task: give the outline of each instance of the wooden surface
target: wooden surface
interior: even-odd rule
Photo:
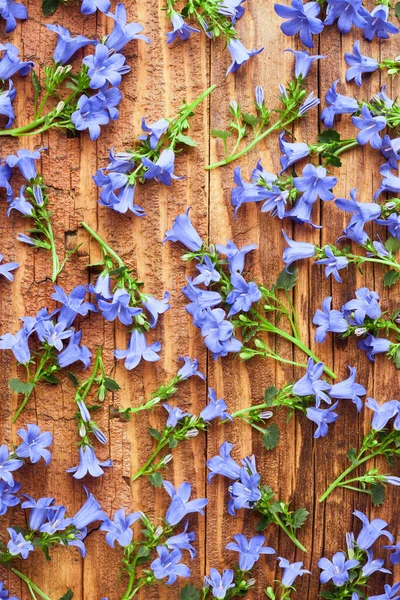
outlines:
[[[49,188],[59,253],[82,243],[78,255],[69,261],[58,282],[66,291],[89,280],[86,265],[99,259],[99,249],[78,226],[82,218],[100,233],[145,282],[145,290],[160,296],[167,288],[171,293],[171,310],[162,318],[153,336],[162,342],[161,360],[155,364],[143,363],[130,374],[113,360],[113,349],[126,346],[126,328],[93,314],[82,320],[83,339],[92,349],[103,344],[107,370],[112,371],[123,390],[110,401],[121,406],[138,405],[175,373],[178,355],[197,356],[208,381],[233,411],[260,400],[267,385],[283,385],[301,374],[268,360],[243,363],[231,357],[215,362],[207,356],[198,330],[191,325],[180,289],[189,273],[180,260],[180,246],[160,243],[174,216],[193,205],[192,218],[202,237],[221,243],[233,238],[236,244],[257,243],[259,248],[248,257],[252,277],[270,285],[282,267],[281,222],[261,213],[257,205],[244,205],[235,221],[230,201],[234,166],[241,165],[246,178],[260,157],[266,170],[279,171],[279,147],[275,135],[237,163],[209,173],[203,165],[222,157],[220,142],[210,138],[209,129],[225,127],[230,97],[251,111],[255,85],[264,85],[267,105],[276,106],[278,84],[289,80],[294,58],[282,50],[298,42],[281,34],[271,0],[247,0],[245,16],[237,25],[246,47],[266,48],[235,76],[224,78],[230,59],[221,42],[213,44],[202,34],[166,47],[165,32],[170,28],[162,10],[163,0],[126,0],[129,17],[143,25],[153,44],[131,42],[125,52],[132,71],[124,78],[120,120],[104,128],[96,144],[85,133],[75,139],[56,132],[20,140],[2,141],[1,157],[21,147],[49,147],[41,161],[41,171]],[[197,558],[190,564],[193,583],[200,585],[203,572],[233,564],[236,557],[224,549],[231,535],[242,531],[252,536],[256,520],[248,511],[233,518],[227,515],[227,484],[221,477],[207,486],[205,460],[218,452],[219,445],[226,439],[235,444],[235,459],[254,452],[263,481],[294,507],[306,506],[311,514],[299,537],[310,551],[304,556],[272,526],[267,530],[267,543],[289,560],[303,560],[314,574],[298,580],[296,599],[315,600],[319,591],[317,559],[345,548],[345,533],[355,527],[354,508],[389,521],[391,531],[397,532],[395,490],[391,490],[383,507],[372,508],[367,497],[348,491],[337,491],[322,505],[317,501],[329,481],[344,468],[347,448],[360,444],[369,414],[359,416],[352,402],[342,401],[338,409],[340,417],[325,439],[313,440],[314,425],[301,416],[285,424],[285,410],[276,415],[282,434],[278,449],[268,453],[263,449],[259,434],[243,424],[210,427],[209,433],[188,441],[174,451],[174,460],[165,476],[176,484],[190,480],[194,495],[210,498],[205,518],[196,516],[190,520],[196,532]],[[139,133],[143,114],[151,122],[163,116],[172,116],[184,97],[191,101],[211,84],[219,86],[209,102],[198,108],[191,135],[200,145],[177,158],[176,173],[186,177],[169,188],[151,182],[137,191],[137,201],[148,214],[144,219],[119,214],[97,205],[97,189],[91,177],[105,163],[109,148],[127,149]],[[17,425],[11,426],[11,414],[17,403],[6,384],[17,370],[10,352],[1,352],[1,440],[15,444],[17,428],[31,421],[54,433],[53,460],[47,469],[42,464],[22,468],[23,490],[35,496],[54,496],[73,513],[84,501],[83,485],[64,471],[77,462],[73,390],[66,377],[58,387],[41,384]],[[100,423],[110,438],[107,447],[97,449],[101,459],[112,458],[115,466],[98,480],[84,480],[109,514],[122,506],[131,511],[141,509],[155,518],[162,516],[169,502],[166,494],[143,481],[130,483],[130,476],[149,454],[153,443],[146,426],[162,426],[166,419],[162,410],[123,423],[108,419],[107,405],[99,414]],[[118,585],[118,552],[106,546],[103,535],[95,531],[87,539],[88,557],[82,562],[76,549],[53,551],[50,564],[38,552],[22,564],[25,571],[55,600],[71,585],[75,600],[119,599],[122,587]],[[34,314],[39,307],[53,307],[49,257],[14,240],[27,223],[15,213],[7,220],[2,201],[0,249],[7,259],[20,262],[14,283],[0,282],[1,332],[17,330],[20,316]],[[366,267],[362,276],[353,268],[343,273],[343,285],[326,280],[320,268],[303,263],[294,296],[304,338],[314,349],[312,315],[325,296],[332,293],[335,308],[353,296],[355,288],[365,285],[382,293],[382,304],[394,309],[398,304],[398,286],[389,291],[382,291],[380,268]],[[382,401],[398,396],[399,377],[393,366],[380,357],[373,366],[356,347],[356,341],[341,342],[328,335],[326,342],[316,350],[343,380],[347,375],[347,364],[358,367],[358,378],[370,395]],[[329,57],[312,67],[307,86],[323,98],[332,81],[345,75],[344,51],[350,51],[359,31],[342,36],[332,27],[323,32],[314,51]],[[370,201],[379,184],[380,154],[368,147],[344,156],[335,195],[348,197],[350,189],[357,186],[360,200]],[[56,38],[45,29],[38,0],[26,0],[30,18],[8,38],[20,48],[24,57],[43,64],[52,53]],[[331,203],[315,204],[313,221],[325,225],[320,231],[286,221],[284,229],[298,239],[325,243],[337,239],[347,218]],[[49,20],[90,37],[104,35],[113,24],[102,14],[84,17],[73,4],[60,10]],[[207,384],[196,379],[182,385],[173,403],[197,414],[207,402]],[[29,78],[15,77],[17,122],[24,123],[33,110]],[[262,590],[281,574],[273,557],[262,557],[256,569],[257,584],[252,598],[263,598]],[[400,55],[399,38],[388,42],[360,43],[376,59]],[[314,141],[321,126],[315,109],[294,132],[299,140]],[[360,88],[342,85],[339,91],[365,99],[380,89],[380,73],[376,73]],[[178,585],[168,589],[162,584],[143,593],[149,598],[178,598]],[[12,593],[28,598],[18,581],[2,572]],[[343,137],[355,135],[349,117],[339,122]],[[375,573],[373,593],[381,593],[385,577]],[[292,347],[279,343],[281,355],[293,357]],[[388,80],[389,96],[398,95],[398,83]]]

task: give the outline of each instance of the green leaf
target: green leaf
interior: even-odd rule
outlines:
[[[398,20],[400,20],[400,2],[397,2],[395,6],[395,14]]]
[[[59,383],[59,380],[54,374],[48,373],[44,375],[43,378],[46,382],[51,384],[56,385]]]
[[[180,595],[180,600],[200,600],[200,591],[194,586],[190,584],[188,584],[181,590]]]
[[[153,486],[157,488],[161,488],[163,483],[163,480],[162,476],[158,473],[152,473],[149,477],[150,482]]]
[[[276,500],[271,504],[270,509],[271,514],[283,513],[282,512],[282,508],[281,503],[277,500]]]
[[[176,139],[180,142],[184,144],[192,147],[196,147],[198,144],[189,136],[188,136],[181,133],[176,136]]]
[[[298,270],[299,269],[295,268],[292,273],[288,273],[284,268],[279,274],[276,283],[276,288],[285,290],[289,291],[295,286],[298,278]]]
[[[71,600],[74,594],[73,591],[69,588],[67,591],[59,600]]]
[[[18,379],[14,378],[9,381],[9,386],[14,392],[19,393],[26,395],[31,393],[35,386],[33,383],[24,382]]]
[[[400,369],[400,348],[397,348],[396,352],[395,353],[392,358],[394,364],[396,368],[396,369]]]
[[[357,453],[356,448],[352,447],[348,450],[348,451],[346,455],[349,461],[350,461],[352,465],[356,465],[357,463],[356,457]]]
[[[117,391],[121,389],[121,388],[117,382],[113,379],[109,377],[106,377],[104,380],[104,385],[108,391]]]
[[[232,132],[224,130],[213,129],[212,131],[211,129],[211,134],[213,137],[218,138],[223,140],[227,140],[232,134]]]
[[[261,531],[265,530],[270,523],[272,521],[267,516],[263,516],[257,524],[256,523],[255,530],[257,531]]]
[[[385,247],[389,252],[396,253],[400,248],[400,240],[396,237],[389,237],[387,241],[385,243]]]
[[[280,436],[279,427],[274,423],[267,427],[263,436],[262,441],[264,446],[267,450],[271,450],[277,446],[279,442]]]
[[[268,586],[264,591],[267,597],[271,599],[271,600],[275,600],[276,597],[272,587]]]
[[[42,91],[42,87],[41,87],[39,79],[35,71],[33,70],[32,69],[31,75],[32,79],[32,83],[35,93],[35,99],[37,100]]]
[[[172,449],[176,447],[177,447],[178,443],[179,442],[175,439],[173,438],[169,440],[169,448]]]
[[[384,287],[390,287],[395,284],[398,280],[400,276],[400,272],[393,269],[390,269],[390,270],[386,272],[383,278]]]
[[[304,508],[300,508],[295,511],[292,516],[292,525],[293,529],[297,529],[301,528],[308,518],[309,512],[308,510]]]
[[[42,0],[42,9],[44,16],[48,17],[52,15],[57,9],[59,5],[59,0]]]
[[[157,429],[150,427],[149,426],[148,430],[151,436],[157,440],[158,441],[159,441],[161,437],[161,434]]]
[[[67,372],[67,376],[75,387],[78,387],[79,383],[79,381],[75,374],[71,373],[72,372]]]
[[[340,140],[340,135],[336,130],[332,129],[328,129],[321,132],[318,136],[318,141],[322,143],[328,143],[339,142]]]
[[[278,395],[279,391],[275,386],[270,386],[264,390],[264,399],[267,406],[273,406],[273,402],[277,395]]]
[[[379,506],[384,503],[385,497],[385,490],[384,486],[380,483],[376,483],[376,484],[371,485],[370,492],[371,490],[371,496],[372,502],[374,506]]]
[[[247,124],[253,127],[257,126],[259,119],[255,115],[248,113],[242,113],[241,116],[243,121]]]
[[[326,163],[335,167],[340,167],[342,166],[342,162],[339,157],[334,155],[335,154],[327,154],[326,157],[324,156],[326,159]]]

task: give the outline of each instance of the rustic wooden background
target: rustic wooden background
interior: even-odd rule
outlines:
[[[58,131],[18,140],[2,140],[1,157],[20,148],[48,147],[41,160],[41,171],[49,187],[59,253],[82,243],[78,255],[71,259],[57,282],[67,290],[90,280],[86,265],[99,259],[99,249],[78,225],[82,219],[98,230],[145,282],[145,291],[159,295],[167,288],[171,293],[171,307],[153,334],[162,342],[161,360],[157,364],[142,363],[134,372],[126,372],[122,363],[114,363],[112,350],[126,346],[126,329],[94,315],[82,320],[83,338],[92,349],[103,344],[107,369],[112,371],[123,390],[108,402],[126,407],[139,404],[176,372],[176,360],[181,353],[196,356],[209,381],[193,380],[182,385],[173,403],[198,414],[207,401],[207,385],[213,386],[233,411],[260,400],[267,385],[282,385],[301,376],[289,366],[257,360],[245,364],[231,357],[215,362],[206,354],[199,332],[191,324],[180,289],[190,271],[182,265],[179,245],[159,243],[176,215],[191,205],[193,221],[203,237],[222,243],[233,238],[238,245],[257,242],[259,249],[248,256],[252,277],[270,285],[282,267],[281,223],[260,212],[257,205],[244,205],[235,221],[230,203],[233,168],[240,164],[246,178],[260,157],[266,170],[279,171],[279,147],[275,135],[234,165],[208,172],[203,165],[222,157],[220,142],[210,137],[209,129],[225,127],[229,100],[234,97],[250,112],[256,85],[264,85],[267,105],[277,106],[278,83],[289,81],[294,58],[284,48],[299,48],[297,40],[283,36],[271,0],[247,0],[245,16],[237,25],[245,46],[266,48],[235,76],[224,77],[230,61],[222,42],[212,43],[202,34],[166,47],[164,34],[170,28],[163,11],[163,0],[125,0],[130,19],[142,23],[153,44],[131,42],[124,52],[132,69],[122,82],[123,98],[119,120],[104,128],[98,142],[92,142],[86,133],[73,139]],[[207,486],[205,460],[215,454],[225,438],[234,443],[236,459],[254,452],[263,478],[284,501],[292,500],[293,508],[306,506],[311,514],[299,537],[310,551],[305,556],[272,526],[267,531],[267,543],[290,560],[303,560],[314,575],[298,579],[296,599],[315,600],[319,591],[317,559],[345,547],[345,533],[358,525],[352,515],[354,508],[389,521],[391,532],[399,531],[393,491],[380,509],[371,507],[368,497],[348,491],[336,491],[323,506],[317,500],[328,484],[345,466],[347,448],[358,445],[368,424],[369,413],[358,415],[353,403],[343,401],[339,406],[340,418],[325,439],[313,440],[314,425],[301,416],[286,424],[284,410],[276,416],[282,431],[279,447],[271,452],[264,451],[259,434],[242,423],[224,426],[212,425],[208,435],[200,435],[174,450],[174,461],[164,476],[177,484],[189,480],[196,495],[210,498],[206,516],[190,518],[197,535],[198,556],[191,564],[193,583],[200,585],[204,573],[212,566],[222,568],[234,563],[236,557],[224,549],[231,535],[242,531],[252,536],[256,520],[248,511],[233,518],[226,514],[227,484],[219,477]],[[106,161],[109,148],[126,149],[139,134],[143,114],[151,122],[163,116],[172,116],[184,97],[191,101],[211,84],[218,86],[210,100],[198,108],[191,135],[200,145],[177,158],[176,172],[186,177],[169,188],[151,182],[137,190],[137,203],[145,208],[147,218],[118,214],[97,205],[98,191],[91,177]],[[32,421],[54,433],[53,459],[49,468],[25,466],[20,475],[24,491],[36,496],[54,496],[73,513],[86,498],[81,484],[64,471],[77,462],[73,390],[66,378],[56,387],[41,384],[16,426],[11,424],[11,415],[17,404],[6,383],[17,370],[10,352],[1,352],[1,441],[15,443],[17,428]],[[162,426],[165,416],[162,410],[136,418],[127,424],[108,418],[107,402],[98,419],[110,438],[107,447],[95,449],[101,458],[112,458],[115,466],[99,479],[84,481],[109,514],[122,506],[129,510],[143,510],[156,519],[164,514],[169,497],[143,480],[131,484],[130,476],[150,453],[152,442],[146,426]],[[118,582],[118,552],[106,546],[103,535],[95,531],[87,538],[88,556],[83,562],[76,550],[55,549],[50,563],[38,552],[21,566],[53,600],[57,600],[71,586],[76,600],[119,599],[123,588]],[[14,240],[27,223],[14,212],[8,220],[4,198],[1,211],[1,253],[20,264],[14,283],[0,282],[1,332],[18,330],[20,316],[34,313],[41,307],[53,308],[49,257]],[[343,274],[343,285],[326,280],[321,269],[303,263],[294,296],[304,338],[314,347],[312,317],[325,295],[332,294],[335,308],[352,297],[356,288],[365,285],[382,293],[383,306],[397,307],[399,287],[383,292],[380,268],[367,267],[363,276],[352,268]],[[393,366],[380,357],[373,366],[357,348],[354,340],[342,342],[329,338],[317,351],[342,379],[347,377],[347,365],[358,366],[358,379],[379,402],[397,397],[399,377]],[[344,51],[350,51],[360,31],[343,36],[332,26],[322,33],[314,52],[329,56],[312,67],[307,86],[323,98],[334,79],[345,79]],[[368,146],[344,156],[335,193],[344,197],[356,186],[360,200],[369,201],[379,185],[382,157]],[[43,66],[53,52],[56,37],[45,29],[39,0],[26,0],[30,18],[8,38],[20,48],[24,57]],[[331,242],[340,234],[347,218],[331,202],[314,206],[314,221],[325,226],[321,231],[285,222],[286,231],[302,241]],[[73,3],[47,21],[62,24],[74,33],[100,37],[111,30],[112,21],[101,14],[84,17]],[[33,111],[30,79],[17,77],[16,123],[25,123]],[[263,597],[262,590],[281,574],[273,557],[262,557],[256,569],[257,583],[253,598]],[[400,55],[399,37],[388,41],[361,44],[362,50],[378,59]],[[374,73],[360,89],[342,84],[340,91],[364,99],[379,91],[386,74]],[[299,140],[314,141],[321,126],[316,109],[294,131]],[[143,593],[152,598],[179,598],[178,585],[168,588],[161,584]],[[0,570],[11,592],[27,599],[27,589],[14,577]],[[339,123],[343,137],[355,135],[349,117]],[[375,573],[373,593],[381,593],[385,577]],[[278,350],[285,356],[294,356],[291,346],[279,343]],[[398,94],[397,81],[387,80],[390,96]]]

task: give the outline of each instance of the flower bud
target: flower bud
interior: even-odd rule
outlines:
[[[154,533],[154,537],[157,538],[159,538],[163,533],[163,528],[160,526],[158,526],[155,531]]]
[[[260,413],[259,416],[261,419],[266,420],[272,417],[273,415],[274,414],[270,411],[264,411]]]
[[[198,430],[196,429],[191,429],[193,430],[189,430],[186,434],[186,438],[193,438],[197,436],[198,434]]]
[[[363,335],[367,332],[367,329],[364,327],[358,327],[360,328],[356,328],[354,334],[359,337]]]
[[[260,108],[262,108],[264,101],[264,91],[262,87],[263,86],[257,86],[255,91],[255,95],[256,105]]]

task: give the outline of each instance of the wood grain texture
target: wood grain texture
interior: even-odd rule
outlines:
[[[247,267],[252,277],[269,286],[282,268],[283,242],[280,223],[253,205],[243,205],[236,221],[230,202],[234,167],[240,165],[246,179],[260,157],[267,171],[279,171],[279,145],[274,135],[235,164],[207,173],[203,165],[222,157],[220,141],[210,137],[210,128],[223,128],[227,122],[229,98],[236,98],[244,109],[252,110],[254,87],[263,84],[268,106],[277,106],[278,84],[290,80],[293,58],[284,48],[301,49],[294,39],[284,38],[271,0],[247,0],[246,16],[238,23],[238,30],[247,48],[266,48],[235,76],[225,77],[230,58],[221,41],[213,44],[202,34],[166,47],[164,34],[169,28],[163,10],[163,0],[125,0],[129,18],[142,23],[153,44],[131,42],[125,54],[132,69],[122,83],[123,98],[119,120],[104,128],[96,144],[85,133],[73,139],[57,131],[20,140],[2,140],[1,157],[22,148],[48,147],[40,166],[49,190],[58,250],[62,254],[80,243],[79,252],[67,264],[57,283],[67,290],[94,279],[85,266],[100,259],[99,248],[78,225],[83,219],[103,236],[145,284],[144,290],[159,296],[167,289],[171,292],[171,309],[161,320],[153,336],[163,343],[160,362],[143,364],[130,373],[113,361],[113,349],[126,347],[127,329],[92,314],[81,320],[83,338],[92,350],[102,344],[106,366],[123,388],[99,412],[100,425],[108,432],[108,446],[99,449],[100,459],[112,458],[115,466],[100,479],[84,481],[109,514],[122,506],[129,510],[143,510],[156,519],[165,513],[167,496],[144,481],[130,482],[130,477],[150,453],[153,444],[146,426],[163,426],[162,410],[134,418],[127,424],[108,417],[108,404],[124,407],[139,404],[176,372],[176,359],[181,355],[197,356],[210,384],[233,411],[260,400],[267,385],[281,386],[301,376],[298,370],[269,361],[254,360],[245,364],[231,357],[215,362],[206,354],[199,331],[190,324],[181,290],[190,271],[180,260],[181,247],[160,243],[175,216],[192,205],[192,219],[202,237],[221,244],[232,238],[238,246],[257,242],[258,250],[248,255]],[[296,599],[315,600],[319,592],[317,560],[345,547],[345,533],[355,525],[352,513],[355,508],[389,521],[391,531],[400,533],[394,488],[381,508],[372,508],[367,498],[349,491],[336,491],[322,506],[317,500],[328,484],[344,467],[347,448],[358,445],[366,428],[366,416],[357,414],[353,403],[340,402],[340,419],[324,440],[313,440],[313,425],[300,415],[286,424],[284,410],[277,415],[282,434],[278,449],[265,452],[259,434],[242,423],[210,427],[209,433],[188,441],[174,451],[174,460],[165,477],[177,484],[189,480],[195,495],[210,498],[206,516],[192,518],[198,553],[192,564],[192,582],[198,585],[210,566],[221,568],[234,564],[236,557],[224,549],[231,535],[242,531],[251,536],[256,522],[254,516],[240,511],[235,519],[227,515],[227,484],[219,477],[207,486],[205,460],[215,454],[225,438],[235,444],[233,455],[238,459],[254,452],[262,478],[285,501],[291,500],[294,508],[306,505],[311,517],[299,536],[310,552],[305,556],[272,526],[267,532],[267,543],[290,560],[303,560],[314,575],[298,580]],[[150,121],[173,114],[183,99],[192,100],[213,83],[218,86],[211,99],[197,109],[190,134],[200,145],[183,153],[176,161],[176,173],[186,177],[167,188],[153,182],[138,188],[136,199],[148,215],[142,219],[118,214],[99,206],[92,176],[106,161],[109,148],[127,149],[140,132],[142,115]],[[54,434],[53,459],[48,469],[41,465],[23,467],[23,491],[35,496],[53,496],[73,513],[84,501],[83,486],[64,471],[77,462],[72,384],[66,378],[56,387],[41,384],[17,425],[11,425],[11,415],[17,403],[6,382],[17,373],[9,352],[1,352],[1,441],[15,444],[17,429],[24,423],[35,422]],[[381,357],[373,365],[357,350],[355,341],[342,342],[329,336],[324,344],[314,348],[312,316],[325,296],[332,295],[335,308],[351,298],[356,288],[366,284],[382,293],[382,304],[393,310],[399,303],[399,287],[383,291],[381,269],[365,268],[363,276],[353,268],[344,273],[342,285],[326,280],[321,269],[306,263],[300,266],[300,275],[293,299],[300,316],[303,337],[341,379],[347,377],[347,365],[358,366],[358,379],[379,402],[395,397],[399,391],[399,374]],[[118,582],[118,552],[106,546],[103,535],[95,531],[87,538],[88,557],[82,562],[76,550],[56,549],[49,564],[38,552],[23,563],[23,569],[54,600],[72,586],[75,600],[119,599],[123,587]],[[41,307],[54,308],[49,257],[14,241],[27,222],[15,214],[5,219],[5,199],[1,199],[0,252],[20,264],[13,285],[0,281],[0,332],[17,330],[19,316],[34,314]],[[323,98],[334,79],[345,80],[344,51],[350,51],[359,31],[342,36],[332,27],[324,30],[313,52],[329,56],[314,66],[308,78],[308,88]],[[379,167],[384,160],[369,146],[344,156],[335,195],[345,197],[356,186],[360,200],[370,201],[379,184]],[[56,39],[45,29],[39,0],[25,0],[30,17],[9,37],[25,57],[42,66],[52,53]],[[322,231],[285,222],[285,230],[301,241],[332,242],[340,235],[347,217],[330,202],[314,206],[314,222],[324,224]],[[112,24],[103,14],[84,17],[72,3],[69,8],[60,8],[49,21],[90,37],[105,35]],[[197,414],[207,402],[207,385],[196,379],[181,386],[174,403]],[[249,599],[263,597],[262,590],[281,574],[273,557],[262,557],[255,571],[258,582]],[[25,123],[34,111],[29,78],[14,78],[18,92],[16,103],[17,122]],[[321,128],[317,109],[292,131],[299,140],[313,141]],[[400,42],[395,38],[388,42],[360,43],[374,57],[392,58],[400,54]],[[380,74],[374,73],[360,89],[342,83],[340,92],[367,98],[380,89]],[[149,598],[179,598],[178,586],[167,588],[161,584],[141,594]],[[24,600],[28,594],[15,577],[0,568],[9,590]],[[287,358],[301,358],[288,344],[276,342],[280,353]],[[355,135],[349,117],[338,122],[343,137]],[[371,593],[379,593],[386,576],[376,573]],[[398,80],[388,81],[391,98],[399,94]],[[15,190],[21,182],[14,178]]]

